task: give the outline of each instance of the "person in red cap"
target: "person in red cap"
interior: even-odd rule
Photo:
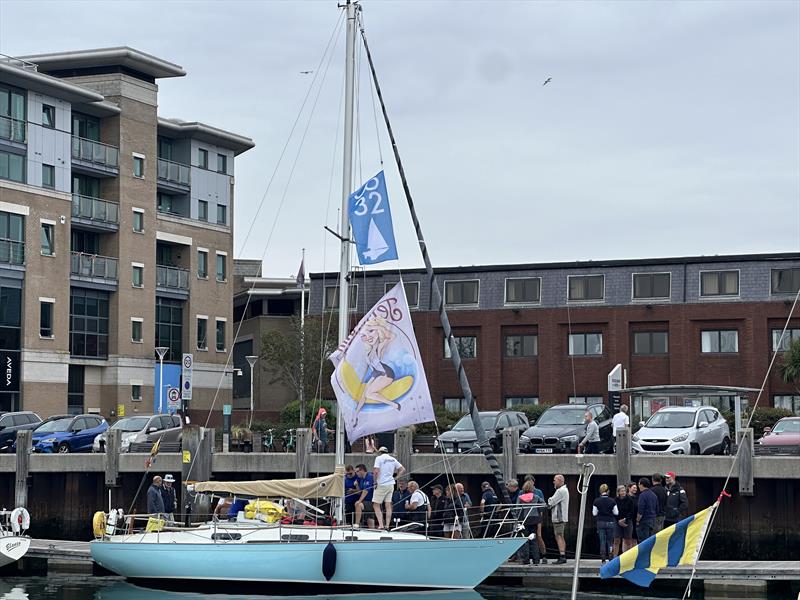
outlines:
[[[688,499],[685,491],[676,480],[676,474],[670,471],[665,473],[665,481],[667,489],[667,496],[664,523],[665,528],[672,525],[686,517],[688,513]]]
[[[318,452],[327,452],[328,440],[328,432],[333,433],[333,431],[328,429],[326,421],[327,410],[322,406],[318,412],[312,426],[312,439],[313,447],[317,449]]]

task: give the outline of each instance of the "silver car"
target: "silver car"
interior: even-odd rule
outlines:
[[[132,443],[142,442],[146,441],[149,434],[161,432],[169,429],[181,427],[181,418],[176,415],[138,415],[122,418],[112,425],[110,429],[121,430],[121,437],[120,452],[128,452]],[[107,431],[95,437],[92,448],[92,452],[105,452]]]
[[[706,454],[717,453],[725,455],[730,454],[731,443],[729,426],[724,418],[716,408],[708,406],[696,407],[666,407],[659,410],[649,418],[633,436],[631,446],[634,453]]]

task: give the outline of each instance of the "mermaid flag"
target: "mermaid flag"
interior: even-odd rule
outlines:
[[[364,316],[352,332],[329,357],[335,366],[331,381],[341,412],[348,438],[352,442],[367,435],[396,429],[402,426],[434,420],[432,403],[403,285],[399,282]]]

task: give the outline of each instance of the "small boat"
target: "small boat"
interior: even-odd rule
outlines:
[[[25,534],[30,525],[30,516],[25,508],[19,507],[11,511],[3,509],[0,513],[0,567],[14,563],[23,557],[28,551],[31,539]]]

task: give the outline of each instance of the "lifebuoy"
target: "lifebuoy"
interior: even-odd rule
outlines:
[[[11,522],[12,531],[16,534],[24,533],[26,531],[30,528],[30,513],[23,507],[18,507],[12,511],[10,518]]]
[[[101,511],[97,511],[94,515],[92,520],[93,532],[95,536],[99,538],[103,536],[106,530],[106,517],[105,513]]]

